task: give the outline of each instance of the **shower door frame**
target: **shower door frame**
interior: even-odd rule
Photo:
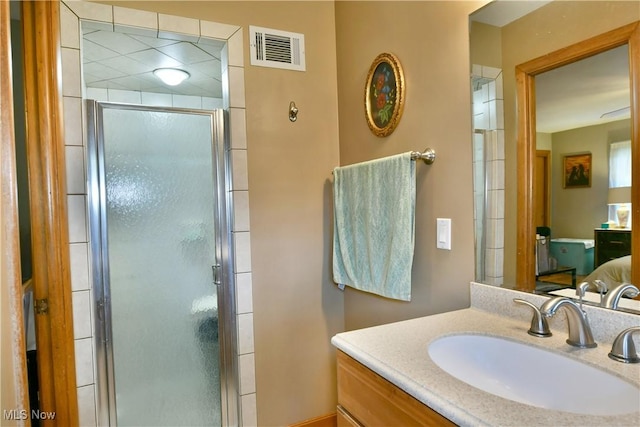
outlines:
[[[215,264],[212,268],[212,283],[216,289],[218,304],[220,359],[220,382],[221,418],[222,426],[239,426],[238,383],[238,369],[236,357],[236,313],[234,266],[234,253],[231,221],[233,217],[232,181],[229,154],[228,112],[223,110],[199,110],[169,107],[160,107],[97,101],[85,99],[87,123],[87,178],[90,243],[89,247],[90,271],[93,288],[93,299],[96,357],[96,393],[98,425],[117,425],[115,398],[110,296],[109,291],[109,265],[108,261],[106,208],[106,188],[103,179],[105,170],[102,110],[108,108],[142,111],[192,114],[210,116],[212,125],[212,163],[215,207],[213,206],[215,233]]]

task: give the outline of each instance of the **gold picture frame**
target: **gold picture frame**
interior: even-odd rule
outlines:
[[[372,63],[368,73],[365,90],[365,114],[367,123],[372,132],[379,137],[385,137],[392,133],[398,125],[403,112],[405,97],[405,83],[402,67],[397,57],[390,53],[380,53]]]
[[[565,155],[563,159],[563,186],[565,189],[574,188],[580,188],[591,187],[592,163],[592,153],[581,153],[579,154]]]

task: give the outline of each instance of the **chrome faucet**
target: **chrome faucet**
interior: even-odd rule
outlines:
[[[593,338],[586,314],[574,301],[569,298],[563,297],[554,297],[544,302],[540,308],[541,313],[546,317],[550,317],[556,314],[558,309],[564,307],[565,309],[568,325],[568,331],[569,337],[566,342],[570,345],[582,348],[592,348],[597,346]]]
[[[631,327],[621,332],[614,341],[611,352],[609,353],[609,357],[614,360],[625,363],[640,363],[640,355],[636,351],[635,345],[631,336],[634,334],[640,333],[640,327]]]
[[[617,309],[619,302],[620,298],[624,295],[632,297],[636,297],[640,294],[640,290],[635,286],[629,283],[623,283],[607,292],[605,295],[601,305],[606,308],[613,309]]]
[[[576,294],[579,298],[580,306],[582,306],[583,297],[584,297],[587,290],[593,285],[600,294],[600,305],[602,306],[603,301],[604,293],[606,293],[608,288],[605,282],[597,279],[592,282],[583,282],[579,284],[576,288]]]

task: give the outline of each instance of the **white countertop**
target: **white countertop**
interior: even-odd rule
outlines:
[[[337,334],[331,341],[335,346],[458,425],[467,426],[489,425],[494,426],[567,426],[571,425],[590,426],[640,426],[640,397],[638,404],[638,412],[619,416],[588,416],[540,408],[501,398],[473,387],[451,376],[438,367],[428,356],[429,343],[440,336],[463,333],[471,333],[498,336],[511,339],[576,358],[585,363],[598,367],[640,386],[640,364],[625,364],[611,360],[607,355],[611,348],[611,343],[598,341],[598,333],[593,332],[599,347],[591,349],[579,349],[566,344],[567,335],[566,322],[550,324],[554,336],[547,338],[537,338],[527,334],[530,321],[530,311],[515,307],[516,318],[487,312],[480,301],[479,308],[473,306],[474,299],[472,290],[472,308]],[[640,324],[640,317],[624,317],[622,326],[628,327],[629,322]],[[511,301],[512,295],[507,293],[502,296]],[[530,295],[534,300],[545,297]]]

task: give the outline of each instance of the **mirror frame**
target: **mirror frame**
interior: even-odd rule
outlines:
[[[629,49],[630,96],[632,155],[632,231],[632,282],[640,285],[640,268],[633,268],[640,265],[640,172],[640,125],[638,116],[640,97],[640,20],[558,50],[516,66],[517,126],[518,145],[517,150],[518,171],[517,176],[517,209],[518,213],[517,232],[516,289],[532,293],[536,287],[535,272],[535,227],[533,214],[534,202],[533,196],[534,168],[536,145],[535,76],[545,72],[628,43]]]

